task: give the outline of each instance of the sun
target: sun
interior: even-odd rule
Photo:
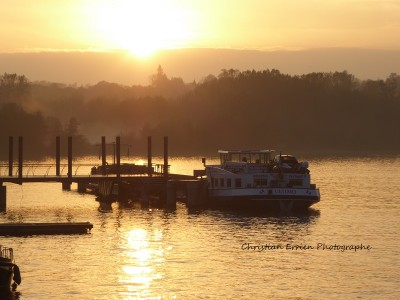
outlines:
[[[190,14],[188,9],[178,5],[172,1],[152,0],[115,0],[113,1],[98,1],[95,5],[95,23],[98,30],[103,37],[109,48],[116,48],[128,50],[135,56],[146,57],[158,50],[184,47],[190,39]]]

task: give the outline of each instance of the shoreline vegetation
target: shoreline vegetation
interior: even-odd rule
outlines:
[[[14,135],[14,145],[18,136],[24,136],[24,159],[36,159],[52,156],[55,148],[55,136],[61,136],[62,155],[66,155],[67,136],[72,136],[74,156],[97,155],[101,136],[106,136],[108,144],[115,141],[115,136],[121,136],[122,152],[125,145],[129,145],[131,155],[145,155],[147,151],[147,136],[153,136],[154,156],[162,153],[162,136],[170,136],[169,151],[171,156],[215,155],[218,149],[268,148],[283,152],[317,156],[396,155],[400,154],[400,136],[397,132],[400,126],[400,75],[393,73],[383,80],[360,80],[348,72],[312,73],[301,75],[288,75],[274,69],[264,71],[224,69],[217,76],[209,75],[199,82],[186,83],[180,78],[169,78],[160,65],[156,73],[150,76],[148,86],[135,85],[129,86],[102,81],[94,85],[79,86],[45,82],[32,82],[24,75],[5,73],[0,76],[0,160],[8,158],[8,137]]]

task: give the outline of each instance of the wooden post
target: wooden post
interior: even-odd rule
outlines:
[[[86,191],[86,182],[78,181],[77,183],[77,187],[78,193],[85,193]]]
[[[9,176],[12,177],[13,175],[13,151],[14,153],[13,146],[13,137],[11,136],[9,136]]]
[[[116,144],[117,143],[113,142],[113,165],[117,164],[116,163]]]
[[[68,138],[68,177],[71,178],[72,176],[72,138],[70,135]]]
[[[102,136],[101,141],[101,149],[102,165],[102,175],[106,175],[106,140],[105,136]]]
[[[62,181],[62,190],[65,190],[70,191],[71,189],[71,182],[69,181]]]
[[[1,183],[0,188],[0,212],[5,212],[6,210],[6,186],[3,186]]]
[[[56,139],[56,176],[60,176],[60,155],[61,157],[60,152],[60,136],[57,136]]]
[[[116,138],[116,169],[117,177],[120,177],[120,138],[118,135]]]
[[[150,176],[151,177],[153,172],[152,165],[152,140],[151,136],[148,136],[148,164],[147,162],[148,170],[148,176]]]
[[[21,136],[19,136],[18,143],[18,177],[21,178],[22,178],[23,172],[23,137]]]
[[[164,166],[163,170],[164,174],[164,178],[168,178],[168,137],[166,136],[164,136]]]

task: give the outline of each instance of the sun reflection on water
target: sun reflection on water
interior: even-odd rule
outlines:
[[[129,233],[128,242],[128,246],[130,249],[137,250],[142,249],[148,247],[148,235],[146,230],[138,228],[138,229],[131,230]]]
[[[119,282],[125,287],[125,293],[126,299],[133,299],[130,297],[143,297],[150,296],[152,282],[155,280],[159,280],[162,278],[162,274],[156,270],[157,264],[164,261],[163,255],[162,244],[158,243],[162,240],[163,235],[161,230],[148,231],[141,228],[136,228],[126,233],[126,238],[122,246],[126,250],[123,252],[122,271]],[[151,295],[153,297],[156,295]]]

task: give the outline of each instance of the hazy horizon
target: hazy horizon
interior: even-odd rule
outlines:
[[[146,59],[136,57],[125,51],[103,52],[62,51],[50,52],[32,52],[0,53],[0,73],[14,73],[26,75],[30,81],[44,81],[80,85],[95,84],[101,81],[106,81],[126,85],[149,85],[149,76],[155,73],[158,65],[161,65],[168,76],[181,78],[186,82],[200,81],[208,75],[218,75],[222,69],[255,70],[277,69],[283,73],[294,75],[301,75],[316,72],[326,72],[347,71],[362,80],[371,79],[371,80],[384,79],[392,73],[400,73],[400,50],[389,50],[350,48],[323,48],[293,51],[283,50],[263,51],[253,50],[197,48],[199,49],[190,49],[161,50]]]
[[[340,72],[345,70],[361,79],[382,79],[393,73],[400,73],[400,40],[394,37],[400,36],[400,2],[388,0],[329,0],[321,1],[305,0],[300,2],[295,0],[279,1],[251,0],[245,1],[209,0],[186,2],[175,0],[149,0],[145,1],[129,0],[60,0],[56,2],[47,0],[22,0],[4,3],[0,12],[1,27],[0,38],[0,72],[24,74],[32,81],[45,81],[84,85],[105,81],[129,85],[147,85],[149,76],[161,65],[169,77],[181,77],[185,82],[199,81],[210,74],[218,75],[222,69],[255,70],[276,69],[291,75],[300,75],[313,72]]]

